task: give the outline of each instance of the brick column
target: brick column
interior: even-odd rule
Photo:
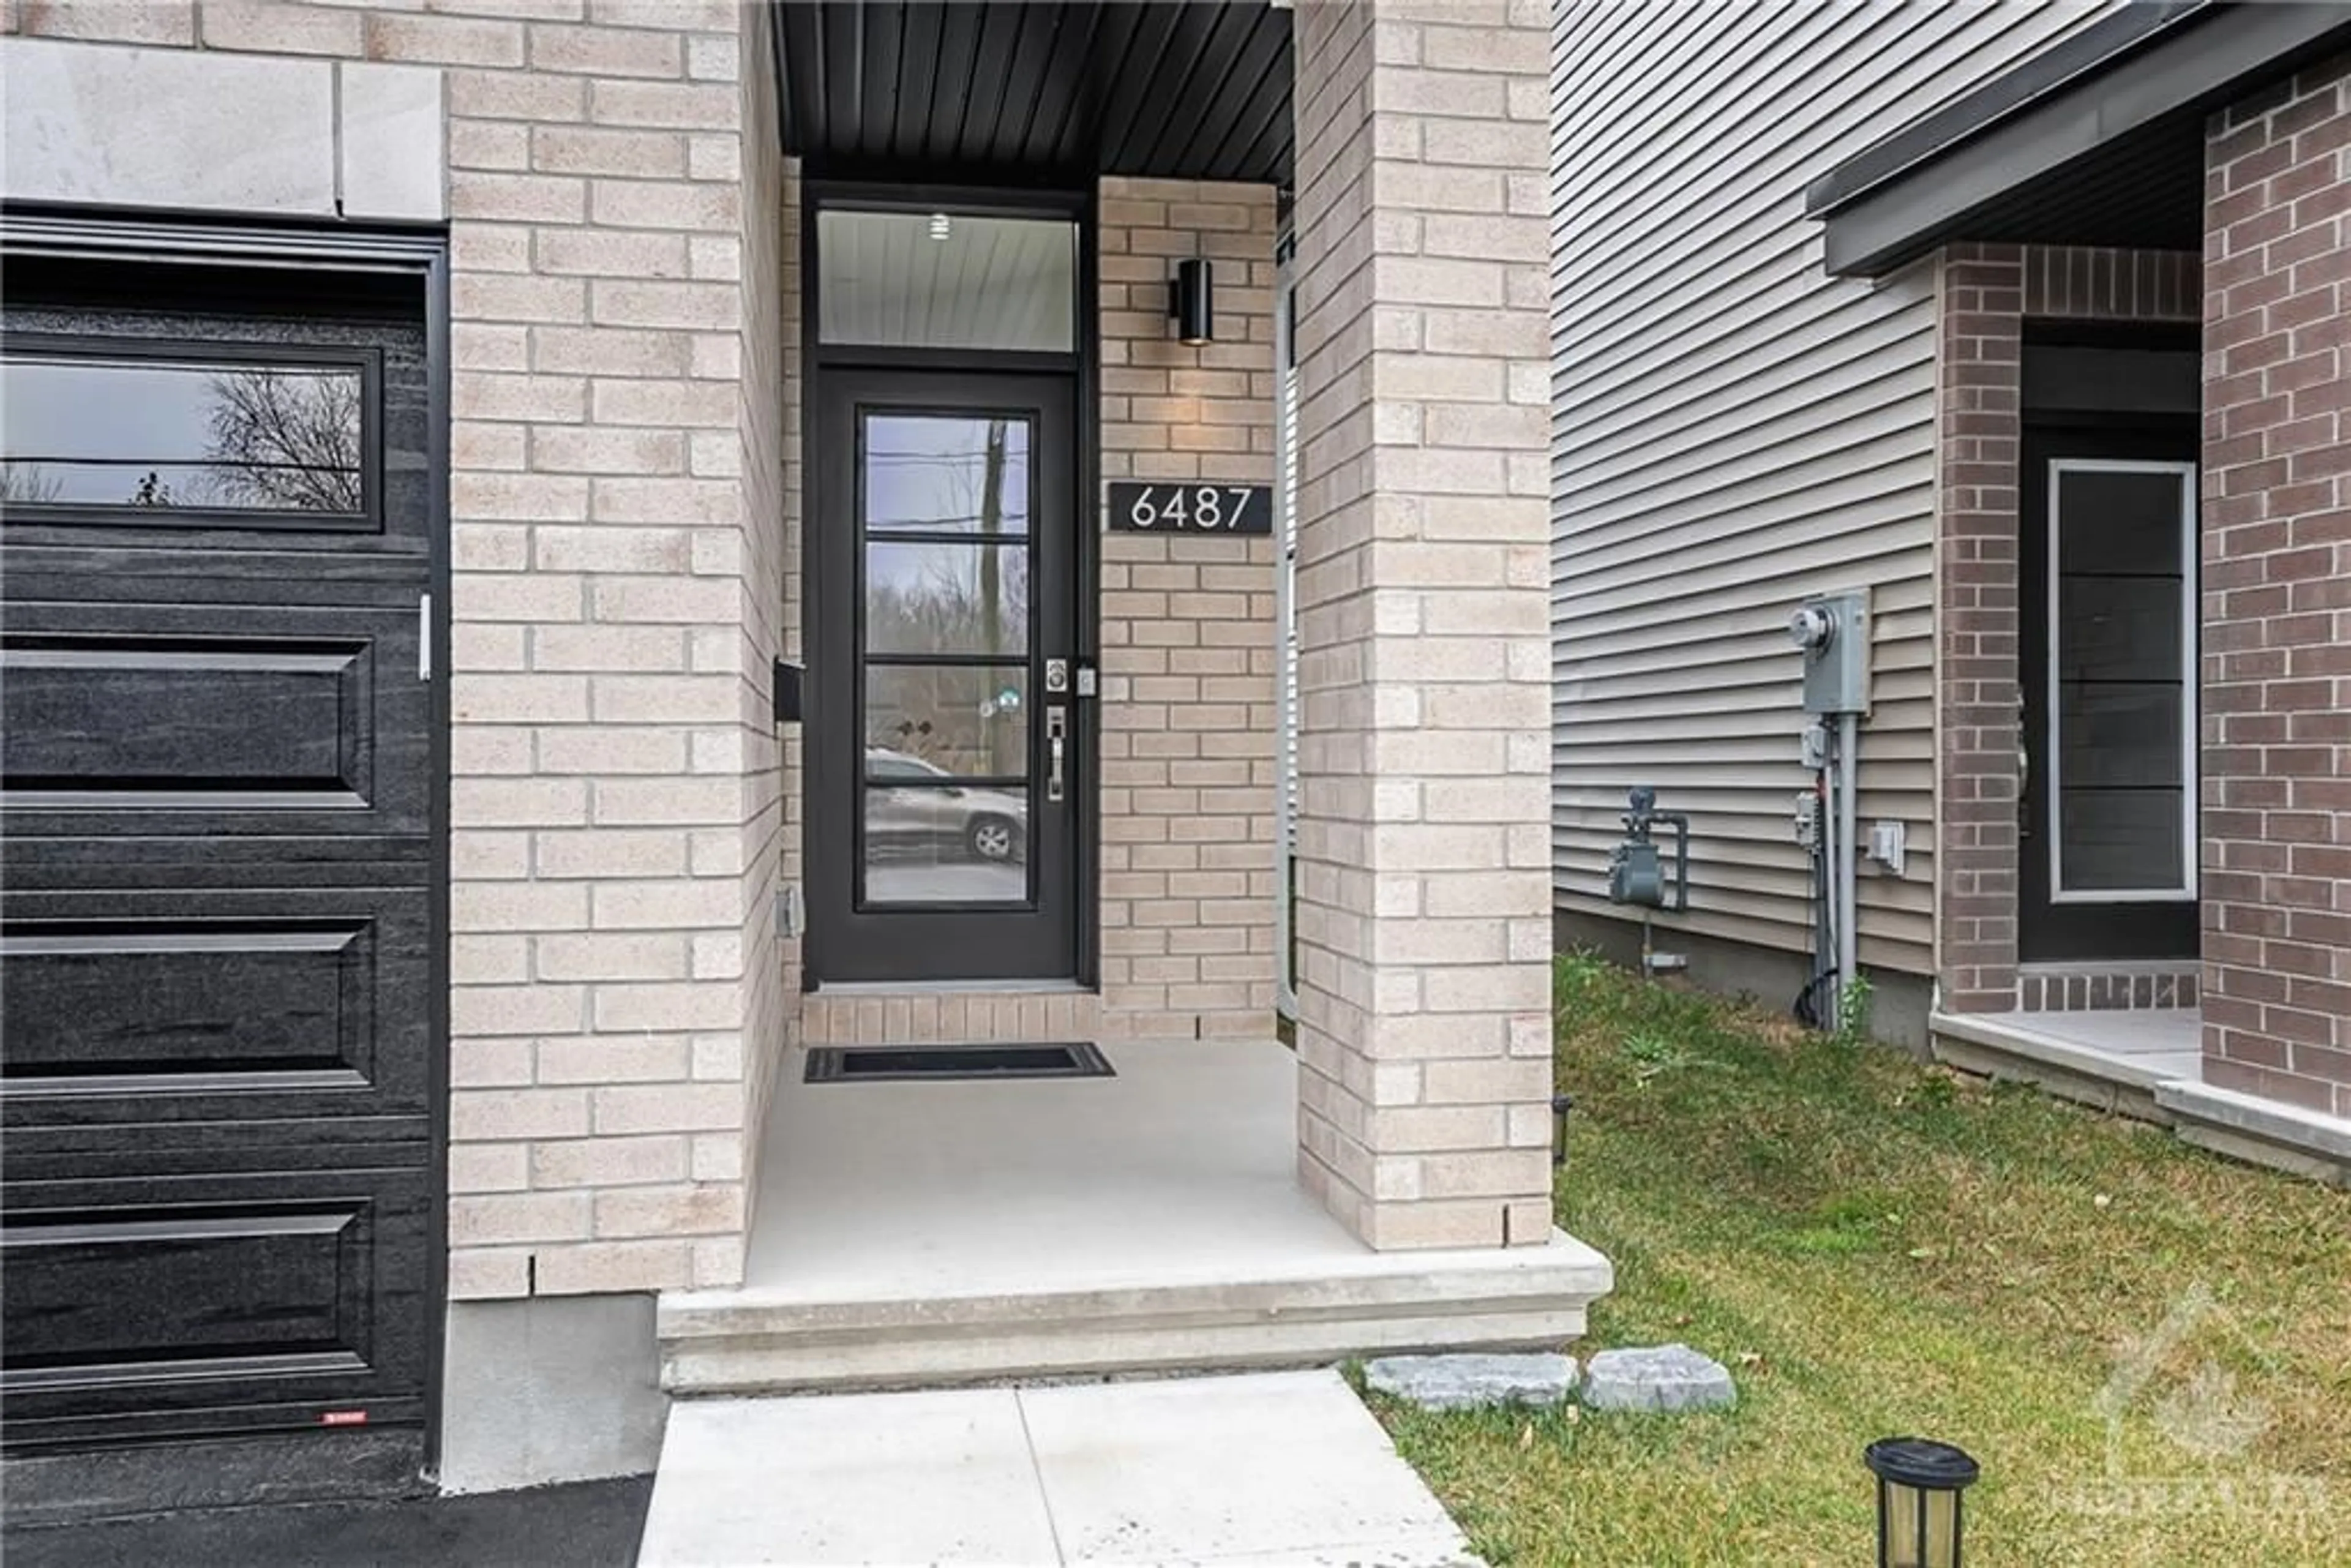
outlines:
[[[1937,963],[1944,1008],[1953,1011],[2006,1010],[2017,1005],[2018,755],[2020,738],[2018,539],[2022,287],[2022,254],[2013,246],[1955,246],[1944,252],[1938,270],[1938,728]]]
[[[1299,6],[1296,62],[1301,473],[1298,606],[1301,620],[1300,1026],[1301,1180],[1355,1233],[1378,1249],[1541,1243],[1550,1237],[1549,1033],[1548,7],[1535,0],[1328,0]]]
[[[449,119],[453,322],[451,1295],[468,1299],[726,1285],[740,1280],[758,1114],[795,999],[778,966],[770,895],[786,850],[777,729],[768,717],[768,660],[781,639],[793,456],[785,445],[786,325],[796,319],[764,21],[726,0],[604,7],[585,25],[538,19],[539,7],[486,0],[469,16],[271,9],[278,26],[348,26],[350,53],[444,68]],[[205,38],[247,8],[214,6],[204,14]]]
[[[2203,1010],[2206,1082],[2351,1116],[2351,352],[2344,330],[2351,308],[2351,57],[2341,57],[2210,122],[2207,165],[2202,592]]]
[[[695,978],[739,975],[743,988],[743,1233],[747,1248],[766,1115],[800,1009],[802,946],[799,936],[778,936],[773,890],[803,882],[804,786],[801,727],[773,722],[772,657],[800,659],[803,465],[800,261],[802,196],[799,161],[783,155],[778,83],[764,63],[772,57],[772,12],[747,9],[742,89],[742,379],[737,402],[737,432],[744,454],[742,612],[737,695],[745,751],[746,885],[739,951],[729,953],[722,941],[705,944]],[[723,1169],[723,1145],[706,1140],[715,1155],[695,1175],[705,1180]]]

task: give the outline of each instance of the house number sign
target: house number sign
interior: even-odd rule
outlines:
[[[1266,485],[1113,481],[1109,485],[1108,529],[1125,532],[1270,535],[1273,491]]]

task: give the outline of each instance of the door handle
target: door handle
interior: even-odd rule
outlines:
[[[2031,757],[2024,717],[2020,714],[2017,747],[2017,823],[2020,841],[2032,838],[2032,822],[2031,808],[2031,787],[2032,776]]]
[[[1046,797],[1049,802],[1059,803],[1065,799],[1065,778],[1064,774],[1067,723],[1066,710],[1059,704],[1046,708],[1046,733],[1048,745],[1049,768],[1046,785]]]

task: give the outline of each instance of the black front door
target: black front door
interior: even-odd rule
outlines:
[[[1080,787],[1074,716],[1074,454],[1071,387],[1066,376],[841,369],[823,373],[814,440],[817,481],[810,516],[814,704],[810,738],[810,976],[819,982],[1071,977],[1076,969],[1075,840]]]
[[[437,1297],[433,1144],[435,937],[434,705],[420,647],[434,549],[433,402],[421,292],[255,279],[29,262],[13,265],[0,354],[5,452],[0,452],[0,688],[6,737],[0,774],[0,1292],[5,1299],[4,1396],[10,1449],[364,1426],[350,1440],[421,1445]]]
[[[2022,455],[2020,659],[2026,778],[2021,803],[2020,956],[2028,961],[2183,959],[2199,952],[2197,891],[2198,486],[2194,428],[2029,430]]]

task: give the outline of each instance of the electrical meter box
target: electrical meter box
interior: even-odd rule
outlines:
[[[1792,618],[1789,632],[1802,653],[1803,704],[1806,712],[1816,715],[1859,714],[1867,712],[1870,638],[1868,596],[1863,590],[1807,599]]]

